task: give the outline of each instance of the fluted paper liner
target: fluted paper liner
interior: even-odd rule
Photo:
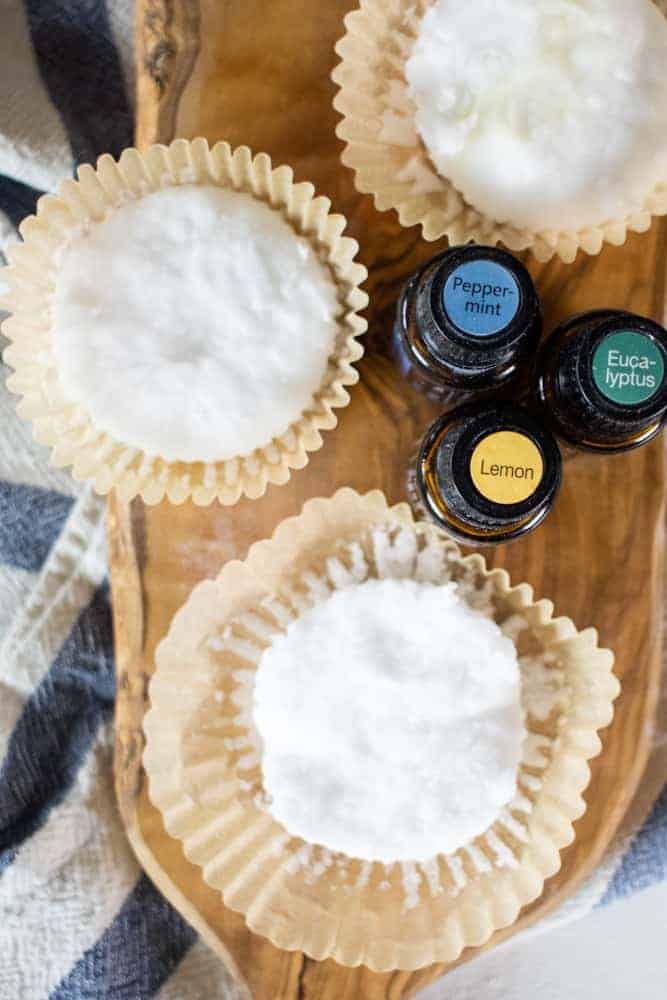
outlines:
[[[597,730],[609,724],[618,690],[611,652],[599,648],[595,630],[577,631],[569,618],[553,618],[550,601],[535,601],[529,585],[512,586],[504,570],[488,570],[479,554],[463,558],[456,545],[426,523],[415,524],[407,504],[389,508],[381,491],[361,496],[346,487],[330,499],[309,500],[300,515],[282,522],[271,539],[254,544],[245,560],[227,563],[216,580],[198,584],[157,650],[157,668],[150,685],[151,707],[145,718],[146,748],[144,758],[150,797],[162,813],[167,831],[181,842],[189,860],[201,867],[204,880],[222,895],[227,906],[243,914],[250,929],[282,948],[351,966],[365,964],[374,970],[409,969],[456,959],[464,947],[482,945],[495,930],[513,923],[522,907],[539,896],[545,880],[560,868],[560,850],[574,839],[573,822],[586,810],[582,794],[590,779],[587,761],[601,750]],[[527,731],[516,796],[487,832],[455,853],[418,864],[407,862],[391,866],[348,858],[289,835],[267,811],[261,796],[260,752],[250,713],[254,672],[263,650],[300,610],[327,596],[336,586],[348,586],[377,575],[409,576],[435,582],[454,579],[471,605],[488,608],[519,649]]]
[[[488,245],[502,243],[515,252],[531,249],[538,261],[546,261],[556,255],[566,262],[573,262],[580,248],[590,255],[599,253],[604,243],[624,244],[628,231],[645,232],[651,225],[651,216],[667,214],[667,179],[647,194],[641,210],[630,216],[579,230],[547,230],[538,232],[499,223],[470,206],[453,184],[436,172],[414,123],[414,107],[405,76],[405,64],[413,48],[421,17],[434,0],[360,0],[359,9],[345,16],[346,33],[335,48],[341,60],[331,75],[339,89],[333,104],[343,116],[336,133],[346,143],[342,162],[354,170],[356,187],[360,192],[373,194],[377,210],[395,209],[403,226],[421,225],[424,238],[430,241],[446,236],[452,245],[472,241]],[[667,0],[654,0],[663,14],[667,14]]]
[[[190,499],[206,506],[216,498],[224,504],[233,504],[243,495],[253,498],[263,495],[269,483],[286,483],[292,470],[307,465],[308,453],[322,445],[321,431],[336,426],[335,410],[350,401],[346,388],[359,380],[354,365],[364,352],[357,338],[368,324],[356,313],[367,305],[367,295],[358,287],[368,274],[354,259],[359,245],[344,235],[345,217],[329,213],[330,200],[316,195],[310,183],[295,183],[289,166],[272,167],[270,157],[262,152],[253,158],[246,146],[233,150],[223,141],[210,148],[205,139],[177,140],[168,147],[156,144],[143,153],[127,148],[116,162],[109,154],[79,169],[78,181],[64,180],[57,195],[40,198],[36,213],[19,226],[24,243],[9,249],[10,266],[5,272],[10,294],[0,303],[14,315],[3,324],[3,331],[12,343],[3,357],[14,370],[7,386],[22,397],[17,407],[21,416],[32,421],[36,439],[52,447],[52,461],[59,466],[71,466],[75,479],[92,481],[96,490],[103,495],[115,487],[125,500],[138,495],[151,505],[166,497],[174,504]],[[281,213],[297,232],[309,239],[336,282],[341,310],[334,349],[321,385],[315,386],[312,404],[285,433],[247,455],[216,463],[170,462],[118,441],[96,426],[84,407],[69,402],[62,392],[51,345],[50,307],[59,250],[92,220],[100,220],[121,203],[166,186],[194,183],[212,184],[251,194]]]

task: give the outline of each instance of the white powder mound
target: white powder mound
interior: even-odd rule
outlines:
[[[183,185],[164,189],[123,205],[64,249],[53,298],[53,339],[59,377],[67,398],[86,407],[96,425],[120,441],[171,461],[216,461],[250,453],[283,433],[308,408],[323,379],[334,344],[339,309],[334,282],[307,240],[296,235],[280,214],[248,195],[210,186]]]
[[[410,91],[416,106],[416,123],[435,167],[479,210],[497,220],[532,230],[579,228],[624,218],[642,208],[646,195],[667,176],[667,20],[650,0],[485,0],[440,0],[425,13],[406,71]]]
[[[422,860],[453,851],[486,830],[515,795],[524,734],[519,668],[515,647],[494,622],[464,603],[453,584],[441,586],[387,577],[335,591],[331,597],[300,615],[263,654],[255,679],[254,720],[262,742],[262,774],[271,812],[291,834],[358,858],[381,861]]]

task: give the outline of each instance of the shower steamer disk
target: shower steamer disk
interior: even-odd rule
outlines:
[[[531,248],[540,261],[555,255],[571,262],[580,248],[596,254],[604,242],[622,243],[628,230],[645,231],[652,215],[667,213],[667,81],[663,69],[667,56],[666,0],[586,0],[585,4],[562,0],[426,0],[361,0],[360,9],[346,18],[347,33],[336,48],[342,60],[332,75],[340,89],[333,103],[344,116],[337,133],[347,144],[342,161],[354,169],[358,190],[373,193],[378,209],[397,208],[402,225],[422,224],[425,239],[449,238],[451,244],[501,242],[514,251]]]
[[[336,426],[334,409],[347,403],[362,350],[357,338],[366,327],[357,312],[368,300],[358,286],[367,273],[354,259],[358,244],[341,235],[345,220],[329,213],[329,200],[314,197],[311,184],[294,184],[289,167],[272,168],[268,156],[199,140],[124,152],[117,163],[107,155],[61,186],[59,196],[40,199],[36,215],[21,225],[24,242],[10,253],[8,308],[14,313],[2,328],[12,342],[4,358],[15,371],[8,386],[22,397],[18,411],[33,421],[37,439],[52,446],[55,463],[72,466],[75,478],[91,480],[101,494],[115,487],[126,500],[138,494],[149,504],[160,500],[234,503],[240,496],[259,497],[270,483],[284,483],[322,442],[320,431]]]

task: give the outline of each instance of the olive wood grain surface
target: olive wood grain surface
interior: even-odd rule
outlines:
[[[350,406],[341,412],[337,429],[324,435],[324,445],[285,487],[271,487],[261,500],[240,502],[235,508],[126,504],[110,499],[109,532],[118,680],[116,762],[116,787],[124,824],[139,859],[156,884],[211,945],[255,1000],[375,1000],[406,997],[447,970],[438,965],[412,973],[376,974],[281,951],[246,929],[243,919],[226,908],[164,830],[160,815],[148,800],[141,762],[143,716],[154,651],[173,615],[199,580],[216,575],[227,559],[244,556],[251,542],[269,535],[284,517],[297,513],[305,500],[348,484],[361,491],[381,486],[392,503],[405,498],[405,469],[414,441],[438,411],[400,380],[385,353],[395,301],[404,276],[441,246],[423,242],[417,229],[400,229],[394,213],[377,214],[370,198],[355,193],[351,173],[340,164],[330,72],[336,62],[333,45],[343,32],[342,16],[355,5],[348,0],[139,0],[137,15],[138,81],[137,144],[201,135],[268,152],[276,164],[290,162],[298,180],[311,180],[349,220],[348,234],[360,241],[361,258],[370,270],[367,351]],[[515,582],[526,580],[580,626],[596,625],[603,643],[614,649],[623,690],[600,757],[593,762],[587,814],[576,824],[576,842],[563,853],[562,869],[511,929],[495,935],[489,946],[540,918],[562,901],[595,867],[627,808],[645,765],[660,678],[665,464],[661,439],[637,452],[617,457],[581,457],[567,463],[564,487],[552,517],[533,536],[489,553],[491,563],[506,566]],[[573,265],[528,263],[543,295],[548,327],[568,314],[602,305],[627,308],[663,319],[667,225],[663,220],[618,248],[606,247],[598,258],[579,257]]]

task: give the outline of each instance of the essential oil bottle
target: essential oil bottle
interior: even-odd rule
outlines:
[[[646,443],[660,431],[667,408],[667,330],[651,320],[622,311],[607,309],[582,314],[571,319],[556,329],[546,342],[538,361],[537,393],[545,418],[558,436],[568,443],[582,449],[601,452],[626,451]]]
[[[468,404],[444,414],[429,429],[420,448],[416,463],[408,474],[408,493],[417,512],[429,517],[444,530],[465,544],[499,544],[525,535],[539,525],[551,510],[561,482],[561,455],[553,435],[522,408],[510,404],[493,402]]]
[[[449,249],[425,264],[408,279],[398,303],[393,336],[393,352],[403,375],[419,390],[438,401],[448,401],[468,392],[497,388],[511,381],[518,373],[524,361],[534,354],[542,332],[542,312],[539,298],[529,273],[521,263],[510,254],[499,249],[476,245],[468,245]]]

